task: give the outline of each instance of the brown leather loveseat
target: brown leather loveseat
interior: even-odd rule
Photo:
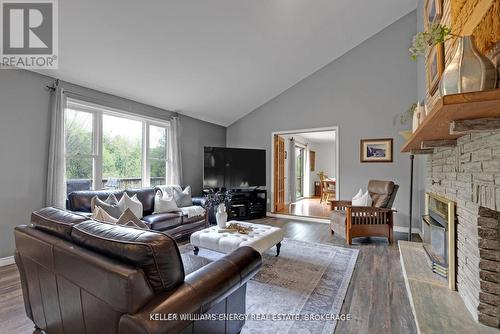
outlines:
[[[26,313],[36,326],[49,334],[108,333],[139,334],[170,333],[238,333],[244,324],[244,317],[229,319],[215,315],[231,313],[245,315],[246,282],[254,276],[261,266],[261,255],[250,247],[242,247],[216,261],[207,264],[191,254],[181,255],[174,239],[165,233],[97,222],[73,213],[53,208],[45,208],[33,213],[30,225],[23,225],[15,228],[16,253],[15,258],[20,274]],[[180,319],[194,315],[215,316],[215,320]]]

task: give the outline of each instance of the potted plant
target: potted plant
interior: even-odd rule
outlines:
[[[216,209],[216,214],[215,214],[218,227],[222,229],[226,228],[227,218],[228,218],[227,209],[231,201],[231,192],[227,190],[223,190],[215,191],[211,190],[206,196],[206,200],[204,206],[209,213],[211,209]]]
[[[405,125],[410,122],[410,123],[413,122],[415,110],[416,110],[418,105],[417,103],[413,103],[405,112],[401,114],[399,120],[401,125]],[[412,133],[412,130],[403,130],[405,131],[400,131],[399,134],[406,140],[408,140]]]
[[[413,38],[412,45],[409,50],[411,59],[416,60],[419,55],[424,55],[428,47],[432,47],[440,43],[444,42],[448,39],[454,37],[459,37],[451,33],[451,28],[440,24],[434,24],[426,31],[417,33]]]

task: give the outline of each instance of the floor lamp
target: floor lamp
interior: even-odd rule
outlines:
[[[408,241],[412,241],[412,223],[413,195],[413,183],[414,163],[414,155],[410,153],[410,194],[409,199],[410,197],[409,210],[409,224]]]

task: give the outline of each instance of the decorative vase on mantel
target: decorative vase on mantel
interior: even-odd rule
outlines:
[[[226,207],[224,203],[220,204],[219,204],[217,209],[216,216],[217,226],[218,224],[219,229],[224,229],[227,227],[226,226],[228,215],[226,211]]]
[[[440,85],[440,91],[442,96],[452,94],[487,90],[495,88],[497,80],[497,71],[492,61],[478,51],[475,44],[473,36],[464,36],[457,39],[456,51],[450,62],[442,74]]]

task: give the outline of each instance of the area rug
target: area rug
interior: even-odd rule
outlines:
[[[333,333],[338,320],[335,315],[339,314],[348,288],[358,255],[358,250],[322,244],[286,239],[282,242],[280,257],[275,257],[276,252],[275,247],[263,254],[263,261],[262,268],[254,278],[247,283],[247,314],[259,315],[259,320],[247,320],[241,333],[300,333],[329,334]],[[200,248],[199,256],[212,260],[220,258],[223,254]],[[181,246],[181,253],[192,251],[192,246],[188,244]],[[281,320],[267,320],[268,317],[277,315]],[[294,319],[309,319],[304,321]],[[288,315],[293,315],[292,320]]]

